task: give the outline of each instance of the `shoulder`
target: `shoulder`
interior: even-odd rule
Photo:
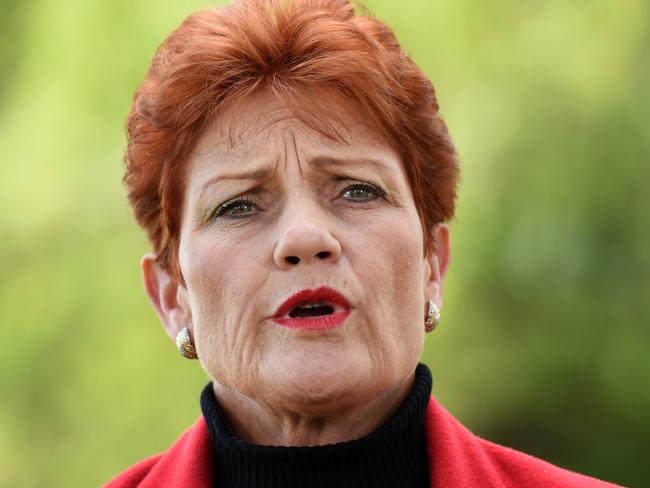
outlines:
[[[567,470],[522,452],[481,439],[480,440],[484,450],[492,462],[493,467],[507,486],[546,488],[552,487],[575,488],[612,488],[618,486],[607,482]]]
[[[173,486],[179,488],[207,488],[212,486],[212,449],[208,431],[202,416],[180,436],[169,449],[162,453],[147,458],[135,464],[104,485],[103,488],[151,488],[163,486]]]
[[[426,418],[427,442],[432,485],[441,487],[464,486],[507,488],[612,488],[618,486],[564,469],[524,453],[482,439],[470,432],[439,404],[435,398],[431,397]]]
[[[118,488],[137,487],[149,473],[156,464],[162,455],[163,454],[158,454],[137,462],[126,470],[104,485],[102,486],[105,488]]]

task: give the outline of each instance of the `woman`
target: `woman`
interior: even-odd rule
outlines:
[[[108,483],[108,487],[406,486],[557,487],[614,486],[568,471],[478,438],[463,427],[431,397],[431,374],[419,361],[425,334],[439,324],[443,282],[450,260],[449,229],[445,224],[453,215],[458,172],[457,155],[441,118],[432,85],[402,50],[389,29],[375,18],[357,15],[345,0],[245,0],[223,9],[194,13],[161,46],[135,99],[129,119],[125,182],[137,220],[147,231],[155,251],[141,260],[146,291],[165,328],[185,358],[197,358],[212,380],[201,393],[202,416],[167,452],[142,461]]]

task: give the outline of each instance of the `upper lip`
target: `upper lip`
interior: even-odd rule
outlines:
[[[351,309],[351,305],[345,297],[335,289],[327,287],[322,287],[315,289],[308,289],[302,290],[292,295],[279,306],[272,318],[279,318],[284,316],[296,307],[305,304],[318,302],[331,305],[335,308]]]

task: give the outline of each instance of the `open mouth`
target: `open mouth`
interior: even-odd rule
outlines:
[[[295,318],[298,317],[314,317],[333,314],[335,310],[331,305],[315,302],[317,303],[309,303],[302,305],[296,307],[289,312],[289,317]]]
[[[351,313],[351,306],[347,299],[339,292],[329,287],[322,287],[315,290],[311,289],[303,290],[291,296],[281,304],[272,319],[277,324],[285,327],[297,329],[325,329],[337,327],[343,323]]]

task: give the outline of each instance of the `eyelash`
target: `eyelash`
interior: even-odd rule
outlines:
[[[231,215],[229,216],[224,215],[226,212],[241,205],[248,205],[252,207],[256,206],[252,201],[245,198],[236,198],[236,199],[223,203],[215,210],[210,218],[210,221],[223,217],[232,220],[245,218],[248,215],[236,216]],[[363,199],[351,199],[348,201],[363,203],[385,197],[386,191],[372,183],[365,181],[360,182],[346,186],[341,193],[341,195],[351,190],[361,189],[364,190],[368,190],[374,193],[374,197]]]
[[[227,202],[219,206],[214,213],[211,219],[212,220],[223,216],[225,212],[234,208],[241,205],[245,205],[256,206],[253,202],[244,198],[237,198]],[[243,218],[242,217],[232,216],[227,217],[233,219]]]
[[[343,190],[342,194],[351,190],[358,189],[369,190],[375,194],[376,199],[384,197],[386,193],[384,190],[376,185],[366,181],[360,181],[362,182],[355,183],[348,186]],[[352,199],[352,201],[363,202],[369,201],[372,199]]]

